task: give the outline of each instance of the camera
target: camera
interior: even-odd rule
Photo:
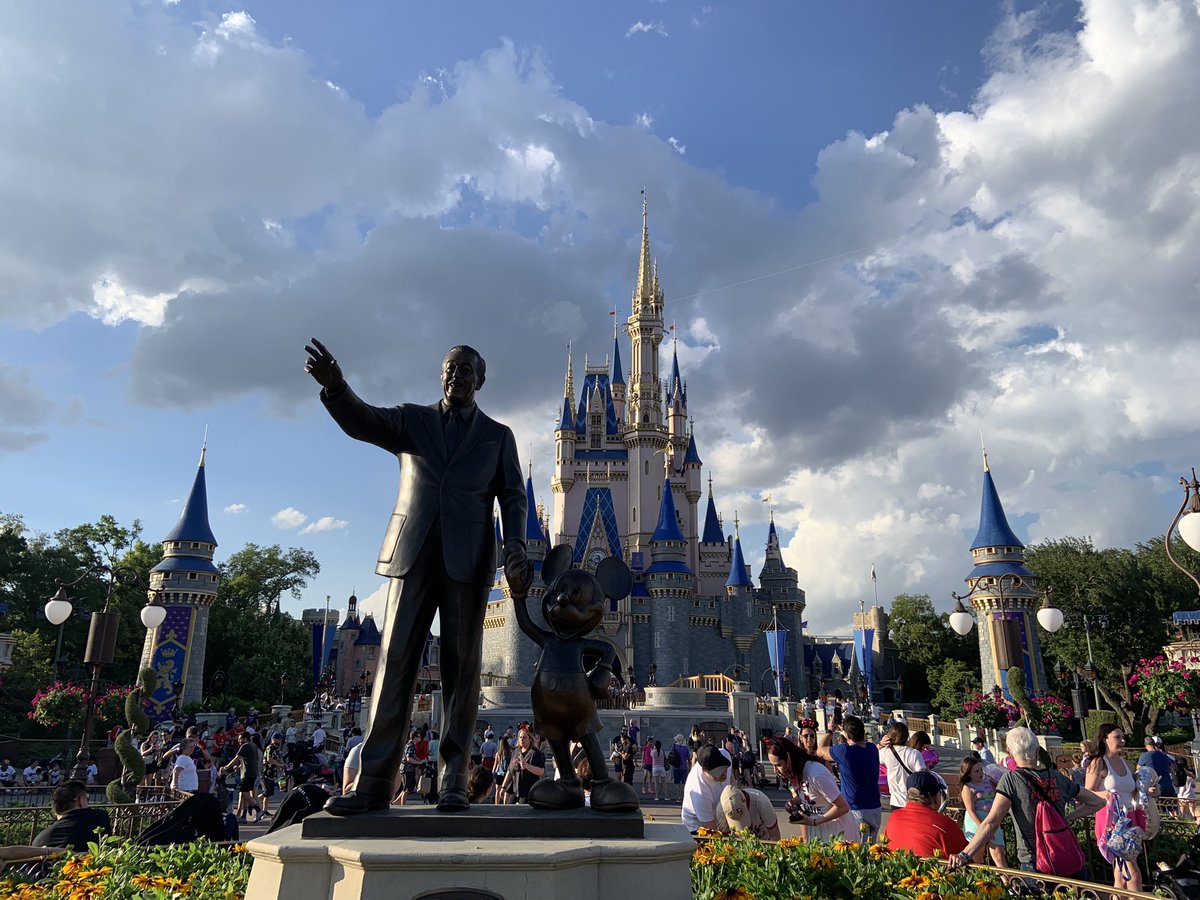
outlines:
[[[790,814],[788,819],[789,823],[795,824],[801,822],[802,819],[805,818],[805,814],[801,811],[795,811]]]

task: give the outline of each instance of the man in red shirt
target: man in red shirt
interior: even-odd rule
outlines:
[[[930,857],[936,855],[947,859],[962,851],[968,843],[960,827],[954,820],[938,811],[944,796],[944,787],[932,772],[923,771],[910,774],[906,780],[907,805],[892,811],[888,818],[885,830],[891,848],[909,850],[919,856]]]

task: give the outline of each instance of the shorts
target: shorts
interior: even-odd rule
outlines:
[[[643,765],[643,769],[647,772],[652,772],[654,767],[650,764],[646,764],[644,763]]]
[[[257,791],[257,783],[259,779],[256,775],[252,777],[243,777],[239,787],[239,792],[244,794]]]
[[[686,780],[686,770],[682,767],[672,767],[672,784],[684,784]]]
[[[276,784],[275,780],[270,778],[262,778],[262,795],[268,798],[274,796],[275,792]]]
[[[402,772],[403,778],[403,783],[402,790],[405,792],[412,792],[416,790],[417,776],[417,767],[413,766],[409,766]]]
[[[851,808],[850,813],[859,826],[865,824],[867,828],[866,834],[861,838],[865,841],[875,842],[880,832],[882,820],[882,808],[860,810]],[[860,835],[863,832],[859,827]]]
[[[484,757],[482,760],[482,767],[490,771],[494,771],[495,767],[496,759],[493,755],[493,757]]]

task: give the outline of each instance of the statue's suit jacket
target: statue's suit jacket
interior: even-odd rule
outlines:
[[[377,574],[401,578],[411,569],[432,527],[440,527],[446,574],[457,582],[491,584],[496,564],[493,510],[498,499],[504,538],[525,540],[527,501],[512,429],[487,416],[478,408],[452,456],[447,452],[440,406],[406,404],[382,409],[365,403],[347,386],[339,395],[321,400],[338,425],[351,437],[376,445],[398,456],[400,471],[398,495],[378,557]]]

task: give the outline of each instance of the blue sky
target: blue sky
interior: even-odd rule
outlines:
[[[373,557],[395,490],[395,460],[347,440],[328,422],[301,370],[304,340],[325,338],[362,394],[379,402],[436,400],[440,354],[458,340],[480,346],[491,364],[480,405],[513,425],[545,496],[567,341],[596,357],[609,351],[612,307],[625,314],[634,277],[642,186],[696,422],[697,439],[727,521],[738,511],[750,562],[757,572],[770,494],[788,563],[798,568],[816,630],[844,628],[875,562],[881,595],[927,591],[943,606],[966,572],[979,502],[979,428],[987,435],[994,475],[1015,527],[1030,541],[1072,533],[1123,546],[1162,532],[1177,501],[1174,478],[1196,461],[1196,335],[1177,326],[1196,306],[1200,190],[1196,110],[1200,13],[1180,2],[839,4],[777,3],[441,4],[116,0],[76,4],[72,17],[33,6],[10,12],[0,44],[0,193],[0,508],[47,532],[109,514],[142,521],[151,541],[171,528],[191,480],[207,424],[211,520],[224,554],[250,542],[309,546],[323,570],[294,610],[376,590]]]

